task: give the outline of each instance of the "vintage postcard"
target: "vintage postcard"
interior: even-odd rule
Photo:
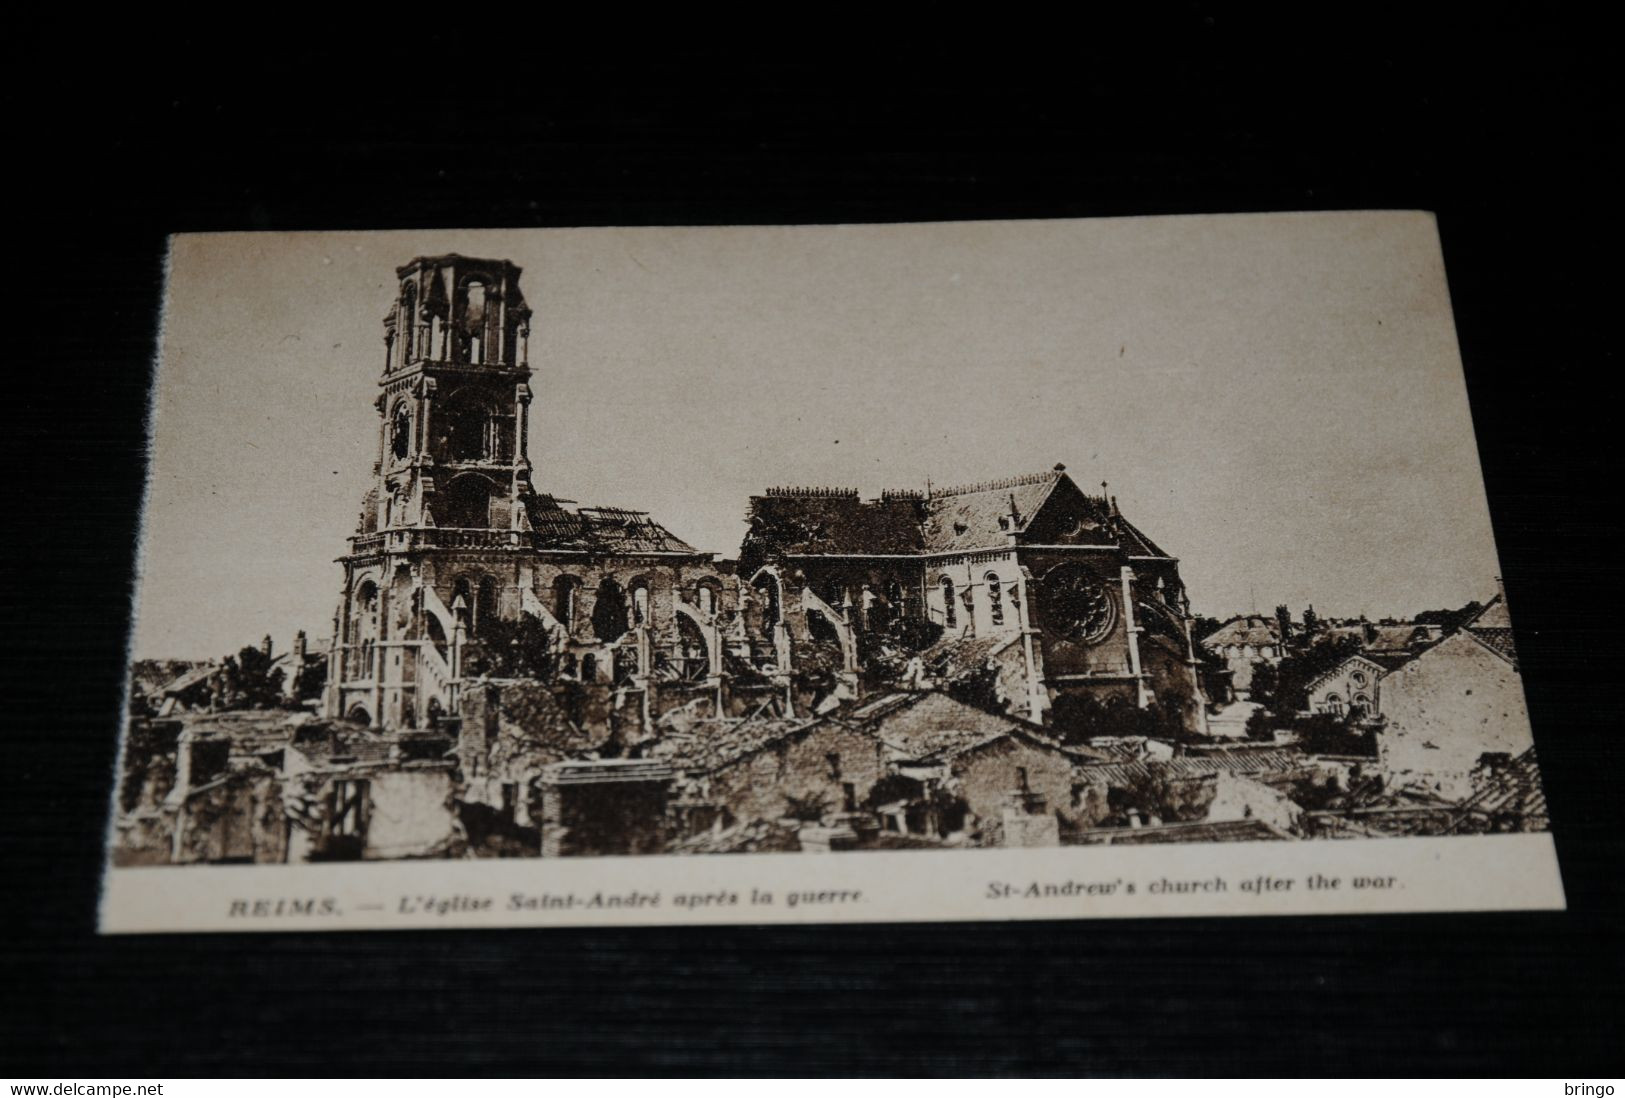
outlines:
[[[1424,213],[1345,213],[854,226],[190,235],[171,240],[127,713],[111,806],[104,932],[717,922],[877,921],[1561,908],[1564,901],[1479,467],[1436,228]]]

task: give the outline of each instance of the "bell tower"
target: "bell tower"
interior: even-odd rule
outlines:
[[[456,710],[460,642],[478,629],[481,617],[516,615],[516,560],[529,544],[529,501],[533,498],[527,434],[531,371],[528,364],[529,309],[519,288],[520,268],[507,261],[450,255],[417,258],[397,269],[398,295],[383,321],[384,361],[377,400],[379,455],[345,564],[346,584],[337,614],[327,713],[386,727],[416,727]]]
[[[384,319],[385,362],[377,404],[381,425],[378,477],[378,530],[438,528],[474,531],[518,530],[530,481],[526,424],[530,398],[528,348],[530,312],[519,289],[520,269],[507,261],[448,256],[418,258],[397,271],[400,288],[395,305]]]

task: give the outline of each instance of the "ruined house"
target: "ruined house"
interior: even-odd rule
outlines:
[[[554,763],[618,754],[617,732],[602,693],[581,684],[532,680],[482,680],[465,685],[456,750],[461,781],[456,796],[459,813],[470,842],[481,852],[532,854],[539,853],[544,771]]]
[[[235,711],[186,713],[168,719],[132,719],[125,738],[114,818],[114,862],[118,865],[255,862],[282,862],[286,855],[287,831],[280,788],[284,751],[300,718],[282,711]]]
[[[759,821],[779,821],[800,812],[805,823],[864,811],[872,789],[886,772],[883,744],[870,732],[829,717],[796,718],[776,715],[766,707],[742,721],[702,725],[662,742],[655,750],[657,757],[668,760],[677,773],[677,798],[673,806],[679,833],[687,835]]]
[[[1216,747],[1185,752],[1166,758],[1120,758],[1084,765],[1078,772],[1088,803],[1102,807],[1075,839],[1080,842],[1108,841],[1115,830],[1256,821],[1284,834],[1301,830],[1303,810],[1293,799],[1292,785],[1306,779],[1333,779],[1339,776],[1322,772],[1318,762],[1295,748],[1270,745]],[[1181,839],[1169,836],[1150,841],[1206,841],[1200,838]],[[1250,833],[1246,827],[1236,833]]]
[[[1486,755],[1520,756],[1534,746],[1505,598],[1499,593],[1461,628],[1383,678],[1383,713],[1386,723],[1377,736],[1380,768],[1392,787],[1413,787],[1455,801],[1473,794],[1473,775]]]
[[[1087,826],[1104,805],[1091,802],[1079,780],[1079,766],[1106,758],[1094,750],[1060,745],[1040,726],[1013,716],[989,713],[937,692],[893,694],[857,707],[843,719],[874,736],[883,746],[883,757],[891,774],[918,784],[912,803],[876,806],[886,818],[886,830],[907,833],[964,831],[970,841],[992,845],[1052,845],[1059,841],[1060,829]]]
[[[669,803],[674,776],[672,768],[660,759],[612,759],[559,762],[543,768],[539,783],[541,792],[538,821],[542,857],[652,854],[666,852],[672,833]]]
[[[290,862],[445,857],[463,840],[454,810],[456,760],[448,737],[432,733],[380,733],[341,722],[325,721],[300,725],[286,747],[281,775],[281,792],[289,825],[286,861]]]

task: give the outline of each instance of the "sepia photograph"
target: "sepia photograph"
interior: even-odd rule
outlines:
[[[929,861],[986,899],[1070,897],[1053,875],[1105,874],[1104,896],[1236,892],[1228,860],[1308,843],[1379,859],[1357,887],[1421,910],[1442,901],[1379,869],[1392,839],[1452,840],[1492,861],[1520,835],[1540,882],[1510,863],[1461,903],[1562,906],[1540,776],[1467,404],[1437,233],[1430,214],[1350,213],[859,226],[176,236],[170,246],[126,718],[109,843],[110,883],[151,893],[154,869],[406,862],[420,902],[389,892],[376,907],[406,916],[458,880],[444,863],[654,858],[692,868],[692,856],[774,855],[783,871],[892,876],[911,863],[866,856],[1002,850],[1050,875],[987,886],[988,862]],[[604,907],[581,870],[567,896],[459,900],[455,910]],[[1100,848],[1208,847],[1203,872],[1174,877]],[[220,917],[356,906],[306,896],[291,907],[233,892]],[[112,888],[103,912],[115,924],[145,901]],[[758,863],[738,860],[702,871],[713,882]],[[858,917],[927,917],[882,903]]]

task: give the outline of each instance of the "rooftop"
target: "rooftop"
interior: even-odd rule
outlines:
[[[955,553],[1004,548],[1012,543],[1118,545],[1130,556],[1166,558],[1166,554],[1121,515],[1111,497],[1084,494],[1059,465],[1050,471],[942,489],[885,491],[879,499],[863,500],[855,489],[839,487],[772,488],[750,500],[749,529],[740,556],[747,571],[771,556],[899,556]]]
[[[571,501],[560,500],[550,495],[538,494],[527,499],[527,514],[533,533],[532,543],[539,549],[561,549],[610,554],[632,554],[646,552],[699,554],[699,550],[674,535],[645,512],[613,507],[570,507]]]

